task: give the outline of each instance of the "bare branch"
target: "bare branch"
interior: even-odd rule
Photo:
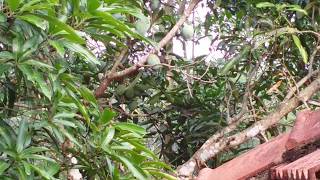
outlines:
[[[299,88],[308,80],[312,77],[319,73],[319,70],[315,70],[317,71],[313,71],[303,78],[298,82],[296,83],[295,88],[291,88],[293,89],[286,95],[285,100],[287,100],[291,98],[298,89]]]
[[[313,71],[313,63],[315,58],[317,54],[320,49],[320,46],[317,46],[314,50],[310,56],[309,63],[309,73],[310,75]]]
[[[203,166],[206,161],[214,157],[219,153],[227,148],[234,147],[241,144],[278,123],[282,118],[301,104],[301,102],[305,102],[310,99],[312,95],[319,91],[320,87],[320,75],[316,80],[315,80],[298,94],[290,99],[286,100],[279,104],[275,111],[265,116],[262,120],[255,123],[250,127],[243,131],[232,136],[222,138],[217,142],[212,143],[211,141],[212,137],[205,143],[203,145],[188,161],[178,168],[178,174],[180,179],[191,179],[194,173],[198,171],[201,166]]]

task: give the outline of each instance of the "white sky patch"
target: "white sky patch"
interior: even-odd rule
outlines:
[[[208,37],[202,38],[196,43],[194,43],[194,51],[193,48],[193,44],[192,40],[187,41],[186,44],[186,55],[188,60],[192,60],[192,55],[194,52],[194,57],[196,57],[204,55],[208,55],[207,60],[209,61],[213,61],[220,58],[223,58],[223,52],[216,50],[219,41],[217,41],[212,44],[211,43],[212,38],[214,38],[219,35],[217,34],[219,33],[212,33],[211,37]],[[196,25],[200,23],[204,23],[206,18],[206,14],[211,10],[207,7],[207,2],[204,2],[199,4],[195,10],[194,17],[195,20],[200,20],[200,22],[195,21]],[[182,45],[181,41],[174,37],[173,42],[173,52],[178,55],[182,57],[184,57],[183,45]],[[192,22],[193,18],[192,14],[188,19],[189,22]],[[197,39],[197,37],[194,38]]]
[[[198,44],[195,44],[194,52],[194,56],[197,57],[197,56],[206,55],[210,53],[210,48],[211,44],[210,44],[211,42],[209,38],[204,38],[200,40]],[[184,56],[183,47],[182,42],[178,40],[175,37],[173,40],[173,52],[177,54],[182,57]],[[192,41],[187,41],[186,44],[186,49],[187,59],[191,59],[192,57],[192,49],[193,45]]]

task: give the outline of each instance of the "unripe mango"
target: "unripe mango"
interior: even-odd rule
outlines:
[[[126,86],[122,84],[118,85],[118,86],[115,91],[116,94],[120,96],[123,95],[126,90]]]
[[[134,89],[132,88],[130,88],[125,91],[125,95],[128,99],[132,99],[135,95]]]
[[[154,54],[150,54],[148,57],[147,62],[148,65],[153,66],[154,69],[158,69],[162,66],[159,65],[157,65],[161,63],[159,58],[158,56]]]
[[[190,40],[193,36],[194,30],[192,26],[193,25],[185,24],[184,23],[183,29],[182,27],[181,33],[184,39],[186,40]]]
[[[156,11],[159,10],[160,6],[160,1],[158,0],[151,0],[151,2],[150,6],[152,10],[152,11]]]
[[[139,19],[135,24],[135,28],[138,33],[142,35],[145,35],[147,32],[150,26],[150,22],[148,18],[146,17]]]

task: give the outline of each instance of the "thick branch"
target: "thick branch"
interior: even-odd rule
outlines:
[[[105,78],[97,89],[96,88],[95,95],[97,97],[101,97],[111,81],[115,79],[121,79],[127,76],[136,72],[142,65],[146,63],[149,54],[157,52],[157,51],[165,46],[175,35],[178,31],[179,29],[187,19],[192,12],[193,10],[196,6],[201,0],[192,0],[189,5],[188,7],[175,25],[166,35],[158,44],[158,46],[154,48],[146,55],[142,57],[141,58],[138,63],[124,70],[110,74],[110,75],[105,77]]]
[[[312,95],[317,92],[320,88],[320,77],[315,80],[298,94],[292,98],[288,100],[283,101],[276,109],[277,110],[273,112],[264,117],[262,120],[257,122],[242,132],[229,137],[225,137],[216,142],[211,143],[210,138],[191,158],[191,159],[178,168],[178,172],[180,179],[187,179],[192,178],[193,174],[198,171],[199,166],[203,166],[206,161],[212,158],[222,151],[227,148],[234,147],[243,143],[249,139],[255,136],[273,126],[279,122],[282,118],[301,104],[301,102],[304,102],[311,98]]]
[[[298,92],[298,88],[299,88],[307,81],[312,77],[319,73],[319,70],[315,70],[317,71],[311,71],[311,73],[307,73],[309,74],[303,78],[297,83],[296,82],[296,87],[292,87],[293,89],[289,92],[285,98],[285,100],[287,100],[291,98],[294,94],[294,92],[295,94],[297,90]]]

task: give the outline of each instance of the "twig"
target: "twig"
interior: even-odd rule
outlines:
[[[174,66],[164,63],[159,63],[161,64],[149,65],[143,65],[140,67],[155,67],[161,65],[161,66],[165,66],[169,68],[174,69],[178,72],[181,72],[183,75],[188,76],[188,77],[201,82],[203,83],[207,83],[211,84],[215,82],[216,81],[208,80],[204,80],[200,77],[197,77],[192,75],[185,72],[184,71],[184,70],[179,68],[179,67]]]
[[[296,87],[291,90],[284,99],[287,100],[291,98],[297,90],[296,88],[298,88],[299,88],[308,80],[313,76],[319,73],[319,70],[315,70],[317,71],[314,71],[310,74],[309,74],[303,78],[298,82],[296,83]]]
[[[121,62],[124,58],[126,54],[128,51],[127,47],[126,49],[125,47],[121,52],[117,59],[116,60],[116,61],[111,70],[109,73],[106,72],[106,75],[109,74],[111,75],[115,72],[116,72],[117,67],[119,66]]]
[[[315,57],[317,53],[320,49],[320,45],[319,47],[318,45],[310,56],[309,63],[309,73],[310,75],[313,71],[313,64]]]
[[[191,98],[193,98],[192,88],[190,84],[191,84],[191,80],[189,76],[186,76],[186,82],[188,91]],[[181,42],[183,46],[184,58],[188,59],[187,58],[187,54],[186,47],[187,45],[185,41],[181,41]],[[187,69],[186,67],[186,74],[189,74],[190,72],[189,66]],[[183,72],[182,70],[181,72]]]
[[[108,86],[112,80],[111,79],[111,78],[115,72],[118,66],[120,65],[121,61],[124,57],[127,51],[127,49],[124,49],[120,54],[116,60],[116,61],[112,68],[110,72],[106,72],[104,76],[104,81],[103,79],[99,87],[96,89],[95,94],[96,97],[101,97],[103,94],[105,90]]]
[[[207,74],[209,70],[211,65],[209,64],[206,69],[204,73],[199,77],[202,78]]]
[[[310,100],[306,102],[310,104],[312,105],[320,107],[320,102],[314,100]]]

